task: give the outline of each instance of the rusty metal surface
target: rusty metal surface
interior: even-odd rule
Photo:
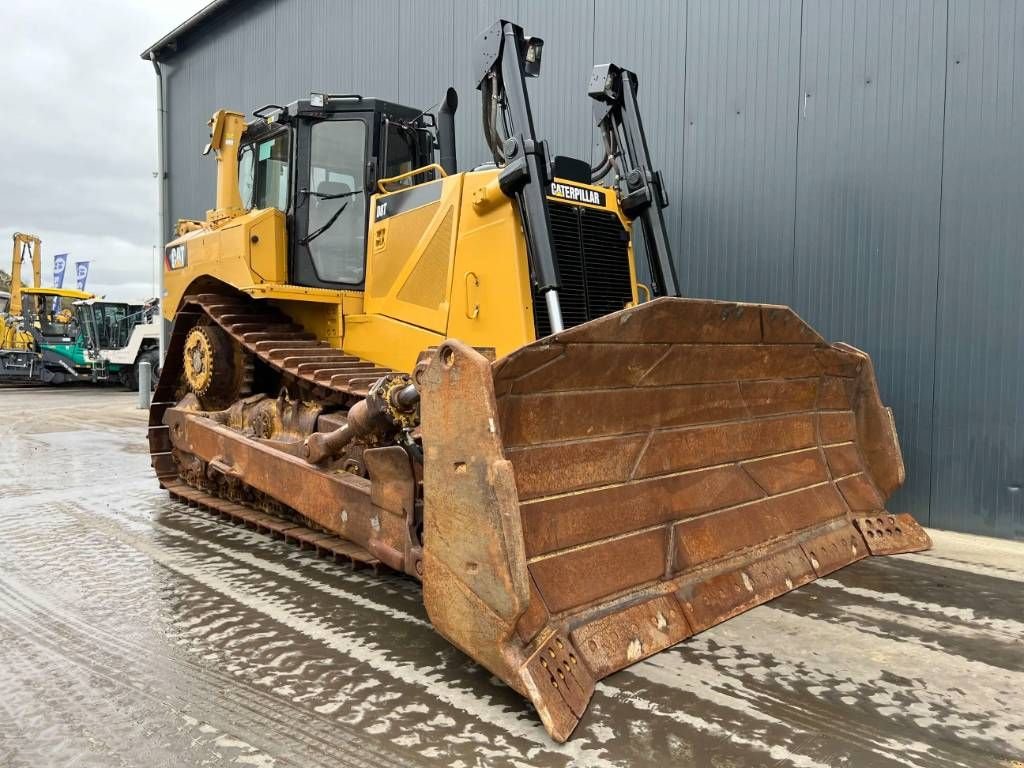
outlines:
[[[343,353],[316,339],[273,306],[236,293],[226,295],[204,294],[187,297],[176,315],[168,345],[165,363],[154,393],[149,415],[149,441],[153,467],[161,481],[174,479],[179,475],[172,456],[172,443],[164,421],[165,412],[177,403],[181,393],[180,385],[184,372],[182,363],[187,337],[197,324],[205,322],[214,323],[236,342],[249,358],[258,358],[306,397],[321,404],[350,403],[365,395],[374,382],[390,371]]]
[[[853,521],[864,537],[871,555],[896,554],[917,551],[928,548],[930,541],[926,533],[909,514],[903,513],[895,515],[886,514],[882,516],[857,518]]]
[[[865,515],[883,516],[885,499],[902,482],[904,470],[890,413],[882,406],[868,356],[846,345],[830,345],[786,307],[660,298],[539,341],[491,364],[459,342],[446,341],[422,375],[426,535],[424,588],[428,614],[444,635],[532,700],[553,738],[563,741],[572,733],[596,680],[751,608],[866,556],[928,548],[929,538],[909,516],[900,517],[902,534],[863,536]],[[537,665],[553,641],[576,661],[570,685]]]
[[[352,567],[378,569],[381,563],[365,550],[339,537],[327,535],[320,531],[260,512],[244,504],[237,504],[198,490],[183,482],[169,481],[165,487],[171,498],[188,505],[197,507],[254,530],[274,536],[304,548],[312,549],[319,555],[331,558],[337,562],[349,563]]]
[[[378,458],[373,466],[382,468],[381,475],[364,478],[345,472],[325,472],[302,459],[250,438],[204,415],[172,407],[165,413],[165,421],[171,430],[180,477],[190,486],[220,497],[249,503],[258,502],[250,493],[264,494],[311,523],[324,534],[345,539],[370,553],[364,558],[381,560],[396,570],[413,570],[404,566],[412,557],[408,504],[395,507],[390,501],[409,488],[412,481],[407,458],[404,478],[395,464]],[[380,485],[377,496],[388,508],[374,504],[371,483]],[[178,480],[165,481],[165,486]]]
[[[414,481],[407,461],[404,476],[393,461],[378,458],[373,465],[380,470],[373,495],[370,480],[344,472],[321,472],[303,460],[302,440],[314,432],[322,404],[355,401],[388,371],[342,353],[315,339],[272,306],[240,295],[203,294],[187,298],[176,317],[163,371],[157,386],[149,416],[150,457],[160,482],[174,496],[304,545],[374,567],[381,563],[417,575],[421,553],[411,534],[412,504],[404,499]],[[256,396],[235,402],[226,410],[213,414],[201,413],[194,395],[179,402],[186,342],[201,323],[210,323],[233,340],[245,356],[259,359],[317,405],[281,398],[277,400]],[[341,426],[328,418],[326,428]],[[246,381],[251,382],[251,363]]]
[[[203,294],[186,298],[176,317],[161,378],[158,382],[149,416],[150,459],[162,485],[175,497],[316,550],[376,568],[381,563],[417,576],[421,567],[418,541],[412,539],[413,504],[407,497],[415,482],[406,457],[404,474],[400,463],[381,455],[387,448],[367,452],[375,487],[371,494],[371,480],[344,472],[323,472],[304,460],[303,439],[315,433],[322,405],[358,401],[381,376],[391,372],[343,353],[316,339],[271,305],[237,294]],[[258,395],[233,402],[225,411],[203,413],[193,394],[179,402],[187,340],[207,322],[237,343],[241,355],[260,360],[312,402]],[[335,414],[324,422],[325,429],[341,428],[348,420]],[[246,364],[246,384],[252,383],[252,360]]]

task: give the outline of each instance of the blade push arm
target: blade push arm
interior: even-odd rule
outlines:
[[[558,333],[564,329],[558,295],[559,279],[546,196],[550,181],[548,153],[546,143],[536,138],[525,78],[539,75],[542,40],[535,37],[526,37],[521,27],[505,20],[500,20],[484,31],[479,40],[478,60],[479,88],[482,94],[484,133],[496,162],[502,169],[499,179],[501,192],[517,201],[525,234],[532,273],[540,292],[544,294],[552,331]]]
[[[638,87],[637,74],[611,63],[595,66],[587,93],[595,100],[594,109],[595,119],[602,136],[607,157],[596,172],[599,177],[614,167],[622,212],[632,220],[639,220],[648,253],[656,295],[680,296],[679,287],[662,211],[669,205],[661,172],[653,168],[636,96]]]

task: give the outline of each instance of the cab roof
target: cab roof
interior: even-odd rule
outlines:
[[[285,105],[275,104],[268,104],[253,110],[254,119],[248,122],[247,129],[250,134],[259,134],[279,123],[284,123],[296,117],[308,119],[325,118],[357,112],[363,113],[374,112],[382,116],[395,120],[423,125],[428,118],[423,110],[374,97],[366,97],[356,94],[325,94],[327,98],[323,104],[314,106],[309,98],[294,100]]]
[[[22,293],[28,295],[40,295],[57,296],[62,298],[77,299],[89,299],[94,297],[94,294],[74,289],[69,289],[50,287],[27,287],[22,289]]]

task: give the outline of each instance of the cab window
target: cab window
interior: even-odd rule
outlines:
[[[318,278],[323,281],[351,284],[361,283],[364,273],[365,237],[365,199],[363,185],[366,144],[366,124],[361,120],[332,120],[319,122],[311,126],[310,144],[309,213],[306,241]]]
[[[40,294],[27,295],[23,304],[23,314],[27,323],[36,326],[45,337],[68,337],[73,338],[77,336],[77,323],[74,316],[70,299]]]
[[[391,178],[408,172],[417,167],[415,163],[416,159],[415,133],[401,125],[389,122],[387,126],[387,136],[384,178]],[[410,186],[420,181],[410,177],[399,182],[395,182],[388,185],[389,189],[393,190],[400,186]]]
[[[273,207],[283,211],[288,210],[289,169],[289,133],[283,132],[267,139],[243,147],[239,155],[239,190],[243,206],[247,209],[261,209]]]
[[[252,210],[254,206],[255,178],[255,145],[249,144],[242,147],[239,153],[239,165],[238,169],[239,187],[239,193],[242,205],[245,210]]]

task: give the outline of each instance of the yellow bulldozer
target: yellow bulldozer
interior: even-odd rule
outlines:
[[[539,75],[543,42],[503,19],[482,33],[475,56],[485,138],[495,161],[472,170],[457,169],[452,89],[434,113],[356,94],[324,94],[255,110],[252,119],[225,109],[212,116],[209,146],[217,160],[217,206],[203,220],[183,221],[165,251],[166,316],[174,322],[150,417],[151,458],[160,482],[174,497],[354,563],[392,568],[420,581],[427,613],[437,631],[532,702],[553,739],[565,741],[583,715],[597,680],[737,614],[864,557],[927,548],[928,536],[909,515],[887,513],[885,501],[905,477],[892,414],[881,403],[870,358],[850,345],[828,343],[788,307],[681,298],[663,218],[667,202],[661,175],[653,169],[638,107],[636,74],[611,64],[594,67],[588,88],[606,155],[598,165],[553,155],[535,133],[525,79]],[[637,228],[645,248],[632,248]]]

